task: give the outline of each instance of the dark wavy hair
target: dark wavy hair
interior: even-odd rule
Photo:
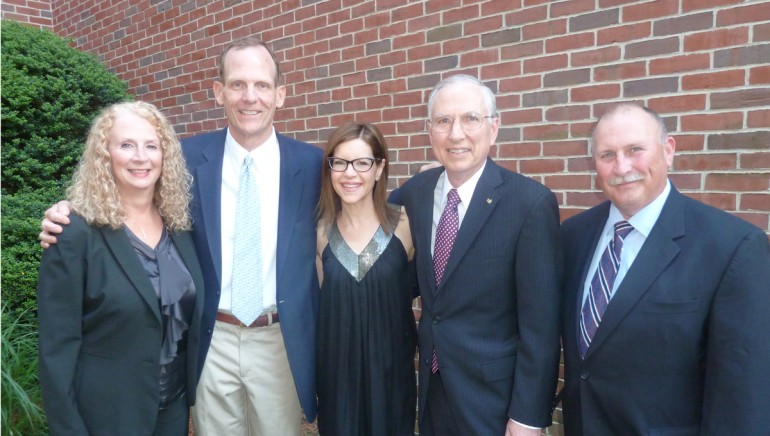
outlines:
[[[325,146],[322,173],[321,189],[317,212],[319,221],[329,225],[334,221],[341,209],[341,203],[339,195],[334,190],[331,180],[331,170],[327,162],[327,157],[333,157],[336,149],[340,144],[357,139],[361,139],[371,147],[374,159],[382,159],[383,167],[380,180],[375,182],[372,194],[375,211],[381,226],[385,232],[389,234],[393,231],[398,220],[399,211],[387,205],[388,157],[388,150],[386,142],[382,134],[376,126],[372,124],[351,121],[339,127],[332,133]]]

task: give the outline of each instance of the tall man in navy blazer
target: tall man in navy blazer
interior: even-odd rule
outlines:
[[[275,133],[273,123],[274,112],[284,104],[285,88],[280,82],[279,64],[267,45],[255,38],[244,38],[228,44],[219,60],[219,80],[213,84],[216,101],[224,107],[229,127],[221,131],[195,136],[182,141],[187,164],[194,178],[192,212],[194,224],[193,233],[207,288],[202,324],[200,361],[203,369],[198,390],[198,401],[193,412],[196,431],[206,434],[299,435],[301,407],[308,421],[314,421],[316,412],[315,381],[315,348],[318,305],[318,284],[315,272],[315,209],[319,194],[322,155],[320,149]],[[239,229],[235,219],[238,175],[244,158],[248,153],[256,166],[260,197],[265,311],[250,327],[244,327],[232,313],[231,300],[234,240]]]
[[[566,260],[563,335],[566,372],[563,409],[566,435],[770,435],[770,415],[766,410],[766,396],[770,389],[770,251],[767,234],[746,222],[680,194],[667,179],[667,170],[673,163],[675,140],[667,134],[665,123],[653,110],[632,104],[618,104],[599,119],[592,137],[597,184],[610,200],[564,222],[562,229]],[[583,307],[590,308],[591,293],[591,281],[609,240],[614,238],[614,223],[626,220],[633,228],[624,239],[609,301],[592,336],[588,327],[600,310],[584,318]]]
[[[481,82],[471,76],[459,75],[450,77],[436,85],[429,99],[427,124],[434,155],[444,166],[417,174],[397,191],[408,213],[415,247],[415,258],[422,303],[422,314],[419,329],[419,422],[421,435],[540,435],[540,428],[551,425],[551,407],[556,387],[559,358],[559,320],[561,261],[558,206],[554,194],[533,180],[502,168],[487,157],[497,137],[499,124],[493,92]],[[434,248],[438,223],[446,205],[448,192],[455,189],[459,195],[459,228],[440,282],[435,281]],[[432,370],[434,349],[437,360],[437,372]]]

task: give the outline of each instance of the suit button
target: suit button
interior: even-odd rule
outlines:
[[[586,372],[584,372],[580,374],[580,378],[583,380],[588,380],[589,378],[589,374]]]
[[[432,318],[433,324],[437,324],[441,322],[441,318],[439,316],[435,316]]]

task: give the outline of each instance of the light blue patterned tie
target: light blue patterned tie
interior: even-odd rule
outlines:
[[[262,257],[261,234],[261,218],[259,194],[256,178],[251,169],[252,157],[248,154],[243,162],[237,199],[235,226],[232,284],[232,313],[246,326],[250,325],[262,312],[263,302]]]

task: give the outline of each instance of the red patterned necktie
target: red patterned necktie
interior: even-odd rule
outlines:
[[[613,287],[620,263],[620,257],[624,239],[634,228],[626,221],[620,221],[615,224],[615,231],[614,236],[604,251],[596,271],[592,279],[589,292],[582,308],[580,323],[579,342],[581,356],[584,356],[601,321],[610,300]]]

